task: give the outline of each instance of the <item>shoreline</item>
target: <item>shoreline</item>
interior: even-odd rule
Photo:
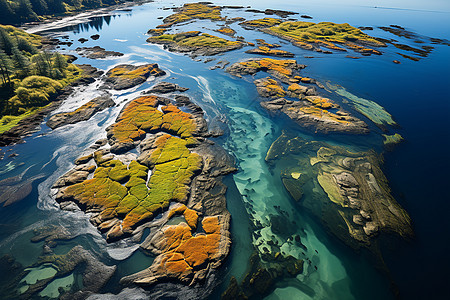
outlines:
[[[140,0],[138,1],[129,1],[119,4],[111,6],[106,7],[80,11],[70,15],[56,15],[47,19],[43,21],[38,21],[26,23],[22,25],[17,27],[29,33],[36,34],[40,34],[47,31],[64,28],[64,27],[76,25],[89,22],[94,18],[98,17],[111,16],[113,11],[118,10],[122,10],[130,7],[142,5],[146,3],[153,2],[153,0]]]

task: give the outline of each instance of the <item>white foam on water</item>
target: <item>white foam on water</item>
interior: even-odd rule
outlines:
[[[74,92],[69,95],[60,106],[51,113],[52,115],[63,112],[70,112],[75,110],[84,104],[97,97],[104,93],[98,89],[98,85],[102,82],[98,78],[96,81],[86,86],[79,86],[74,88]]]
[[[151,49],[137,46],[131,46],[128,48],[132,51],[134,55],[143,57],[148,59],[152,61],[159,61],[164,60],[165,63],[170,62],[172,61],[171,57],[170,53],[169,55],[166,51],[160,49],[160,51],[155,51]]]

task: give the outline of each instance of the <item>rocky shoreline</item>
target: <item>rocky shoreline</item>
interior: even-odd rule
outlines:
[[[1,147],[24,142],[23,138],[24,138],[38,131],[40,125],[46,116],[61,105],[61,104],[68,96],[72,94],[75,87],[89,84],[95,81],[95,79],[104,73],[89,65],[79,65],[77,66],[83,70],[83,77],[70,84],[60,91],[58,96],[48,105],[38,110],[38,112],[22,120],[14,127],[0,135],[0,147]]]

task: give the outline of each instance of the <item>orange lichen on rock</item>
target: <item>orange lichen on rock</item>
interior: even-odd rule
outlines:
[[[327,109],[339,107],[337,105],[333,103],[330,99],[321,97],[319,96],[308,96],[304,98],[315,106],[322,109]]]
[[[293,74],[293,70],[302,68],[302,66],[297,64],[296,60],[283,60],[267,58],[260,59],[254,59],[236,63],[227,69],[227,71],[234,75],[239,76],[250,74],[255,74],[260,71],[265,71],[271,74],[277,78],[284,82],[289,81],[289,80]]]
[[[168,219],[172,218],[175,215],[183,215],[187,223],[192,229],[196,229],[198,220],[198,213],[194,210],[187,208],[184,204],[180,206],[171,210],[168,215]]]
[[[164,252],[165,257],[161,261],[159,268],[169,273],[174,274],[182,278],[196,270],[207,267],[205,266],[218,255],[221,236],[221,227],[219,221],[219,216],[205,217],[202,222],[202,226],[206,234],[199,233],[194,236],[192,234],[192,228],[183,223],[176,225],[168,226],[164,231],[164,235],[166,240]]]
[[[276,49],[272,49],[269,47],[263,46],[259,46],[259,47],[255,49],[247,50],[246,53],[254,54],[271,56],[286,57],[294,57],[294,54],[290,52],[282,50]]]
[[[349,124],[349,120],[348,122],[345,117],[337,115],[326,110],[318,107],[312,106],[304,106],[306,107],[294,108],[289,108],[292,109],[297,109],[305,114],[316,117],[316,118],[345,124]]]
[[[271,78],[267,77],[268,78],[264,78],[256,80],[254,82],[257,88],[258,93],[262,96],[265,97],[276,98],[280,98],[286,96],[286,92],[281,85],[275,80]]]
[[[236,31],[229,27],[222,27],[216,31],[229,36],[234,36],[236,33]]]

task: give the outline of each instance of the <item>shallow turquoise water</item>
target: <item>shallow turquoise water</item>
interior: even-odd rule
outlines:
[[[218,297],[232,275],[242,279],[253,248],[249,217],[263,222],[268,215],[277,213],[272,206],[278,205],[288,212],[294,231],[303,232],[302,240],[309,250],[304,256],[312,261],[300,279],[308,288],[291,281],[284,282],[268,299],[310,298],[319,299],[392,299],[388,280],[372,266],[366,257],[353,251],[325,233],[308,214],[297,209],[282,185],[277,171],[271,172],[263,161],[267,150],[283,129],[289,129],[305,137],[353,147],[357,150],[371,148],[381,151],[379,129],[371,125],[374,134],[364,137],[314,135],[295,126],[291,122],[271,116],[259,106],[256,91],[251,81],[236,79],[219,70],[208,70],[214,63],[193,62],[188,56],[164,52],[159,46],[145,44],[146,31],[161,23],[156,17],[171,14],[160,7],[182,3],[157,1],[135,8],[130,12],[119,12],[112,18],[70,28],[64,33],[76,42],[68,51],[82,45],[76,40],[97,33],[101,34],[100,40],[86,42],[83,46],[99,45],[107,49],[126,53],[120,59],[94,61],[80,57],[77,63],[88,63],[105,70],[115,64],[125,62],[156,62],[170,74],[165,79],[190,88],[187,94],[205,110],[211,127],[220,126],[226,129],[226,135],[216,140],[235,157],[240,171],[229,178],[228,206],[232,216],[233,249],[223,269],[223,284],[214,291],[212,298]],[[396,198],[408,211],[414,221],[417,239],[384,255],[403,299],[445,296],[446,269],[450,266],[448,237],[450,225],[445,213],[450,206],[446,200],[445,171],[449,165],[446,155],[449,144],[449,127],[446,121],[449,116],[449,61],[450,47],[437,46],[430,56],[418,62],[402,61],[401,65],[394,65],[391,60],[399,58],[391,48],[383,56],[350,60],[343,54],[324,55],[313,53],[315,58],[305,59],[311,52],[283,44],[285,49],[295,53],[297,61],[309,66],[301,74],[343,86],[352,93],[375,101],[386,108],[401,126],[398,130],[407,141],[386,155],[385,170]],[[41,224],[60,224],[66,226],[78,238],[57,245],[55,252],[64,253],[77,243],[95,252],[107,263],[117,263],[119,268],[114,280],[150,265],[152,259],[138,251],[126,258],[136,246],[126,241],[109,245],[90,224],[84,214],[73,214],[59,211],[49,194],[51,184],[62,174],[71,168],[72,161],[88,146],[105,135],[104,129],[113,122],[121,106],[96,115],[91,120],[51,132],[45,125],[24,144],[11,147],[19,156],[0,161],[2,171],[9,162],[26,164],[1,175],[1,179],[19,174],[31,165],[24,178],[43,173],[45,177],[35,182],[32,194],[20,203],[0,209],[0,254],[13,253],[18,261],[26,266],[32,264],[40,253],[42,244],[30,244],[31,230]],[[316,3],[249,1],[253,8],[277,8],[297,11],[314,17],[313,21],[347,22],[355,26],[384,26],[398,24],[421,34],[450,39],[450,35],[442,26],[450,15],[448,7],[439,6],[437,0],[426,11],[413,2],[407,5],[412,10],[402,10],[353,5],[348,1],[339,5],[325,1]],[[93,98],[98,91],[94,88],[83,91],[59,110],[74,108]],[[136,90],[119,96],[118,102],[122,105],[155,82],[147,82]],[[241,49],[217,58],[233,62],[249,56]],[[239,30],[250,41],[260,37],[261,33]],[[263,228],[260,243],[271,239],[271,233]],[[119,292],[119,287],[112,281],[105,292]],[[284,251],[299,255],[299,249],[286,246]],[[200,26],[217,27],[213,22],[200,21]],[[368,34],[387,37],[380,29]],[[265,36],[267,42],[279,42],[276,38]],[[397,1],[393,4],[406,5],[402,1]],[[445,12],[432,12],[438,9]]]

